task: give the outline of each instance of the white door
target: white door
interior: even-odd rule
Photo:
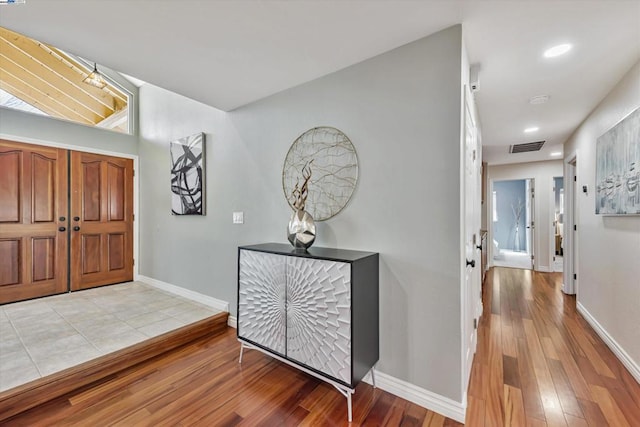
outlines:
[[[525,181],[526,195],[527,199],[525,213],[526,211],[525,225],[526,223],[526,249],[527,253],[530,257],[531,269],[535,269],[535,250],[534,252],[535,244],[535,183],[535,179],[528,179]]]
[[[464,189],[463,193],[464,199],[464,260],[464,280],[462,288],[463,313],[462,317],[463,349],[463,368],[464,372],[462,390],[466,391],[468,383],[473,356],[476,349],[477,335],[476,331],[478,318],[477,307],[479,307],[481,275],[481,263],[479,251],[480,243],[479,227],[480,223],[480,196],[478,183],[480,170],[479,165],[480,163],[477,130],[474,119],[471,103],[470,93],[465,88],[464,145]]]
[[[578,264],[578,230],[576,226],[578,219],[578,205],[577,201],[578,189],[576,174],[577,174],[577,158],[573,158],[565,165],[566,169],[565,180],[565,204],[564,227],[563,246],[564,254],[563,259],[564,263],[563,268],[563,292],[567,294],[577,294],[578,288],[577,268]]]

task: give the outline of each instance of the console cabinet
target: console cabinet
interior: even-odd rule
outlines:
[[[333,384],[339,389],[353,393],[353,389],[372,368],[379,359],[379,258],[377,253],[353,251],[325,248],[309,248],[307,252],[301,252],[286,244],[269,243],[238,248],[238,280],[237,335],[244,347],[254,347]]]

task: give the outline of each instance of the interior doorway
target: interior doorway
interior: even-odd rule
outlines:
[[[553,180],[554,207],[552,221],[552,231],[551,242],[553,242],[553,272],[563,272],[564,242],[564,225],[565,221],[564,214],[564,179],[561,175],[560,177],[554,177]]]
[[[493,265],[497,266],[526,269],[533,269],[535,232],[535,224],[534,215],[535,211],[534,194],[534,179],[520,179],[516,180],[494,181],[492,188],[492,225]]]
[[[0,216],[0,304],[34,298],[102,285],[133,280],[133,160],[85,153],[58,148],[0,140]]]

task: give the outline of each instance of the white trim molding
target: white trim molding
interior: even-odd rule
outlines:
[[[579,301],[576,306],[578,311],[597,333],[636,380],[640,383],[640,367],[613,338]]]
[[[138,275],[138,280],[157,288],[183,297],[224,312],[229,312],[229,303],[225,301],[221,300],[178,286],[142,275]]]
[[[233,328],[237,329],[237,317],[235,316],[228,316],[228,326],[232,327]]]
[[[464,423],[466,411],[466,404],[460,403],[389,375],[376,369],[375,373],[376,381],[376,387],[428,409],[455,420],[459,422]],[[178,295],[223,311],[228,312],[229,307],[229,303],[215,298],[168,283],[139,274],[138,280],[165,291]],[[228,324],[230,327],[237,328],[237,317],[233,316],[228,316]],[[371,378],[369,373],[363,380],[367,383],[371,385]]]
[[[466,411],[466,404],[459,402],[453,400],[394,377],[375,368],[375,377],[376,387],[416,404],[459,422],[464,424]],[[372,385],[370,372],[362,381]]]
[[[539,265],[537,271],[542,272],[553,272],[553,269],[550,267],[546,265]]]

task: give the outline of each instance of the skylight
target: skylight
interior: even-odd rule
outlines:
[[[0,88],[0,106],[22,111],[43,115],[48,116],[48,114],[33,106],[16,97]]]
[[[5,107],[125,133],[132,133],[132,109],[129,105],[134,101],[132,91],[133,86],[118,74],[98,64],[97,66],[104,78],[104,85],[100,87],[90,86],[86,81],[91,72],[95,71],[96,65],[59,49],[0,26],[0,48],[2,52],[0,59],[0,86],[4,94],[0,100]]]

